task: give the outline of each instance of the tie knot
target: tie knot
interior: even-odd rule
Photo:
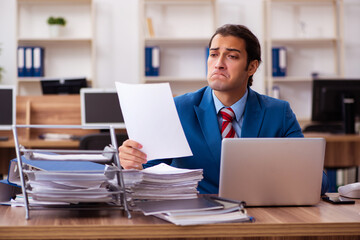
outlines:
[[[232,121],[235,116],[235,114],[233,110],[231,109],[233,108],[228,107],[230,108],[222,108],[220,111],[220,113],[224,121],[227,121],[232,122]]]

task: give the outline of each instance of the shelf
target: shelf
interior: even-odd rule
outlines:
[[[89,44],[92,40],[92,38],[88,37],[90,38],[83,37],[85,38],[79,38],[63,37],[60,37],[56,38],[19,38],[18,41],[20,43],[45,43],[50,42],[48,43],[57,42],[89,42]]]
[[[310,77],[292,76],[289,76],[285,77],[273,77],[273,81],[274,83],[287,82],[311,82],[312,80],[312,78]]]
[[[17,47],[41,47],[43,50],[43,62],[44,77],[20,77],[17,79],[18,87],[18,95],[36,95],[41,93],[39,81],[44,78],[57,78],[62,77],[69,78],[75,76],[81,76],[86,77],[89,83],[93,83],[96,74],[95,70],[96,48],[94,33],[95,28],[94,23],[94,7],[93,0],[16,0],[16,18]],[[64,17],[66,21],[66,26],[61,28],[58,34],[54,34],[50,29],[47,20],[51,16],[57,17],[59,16]]]
[[[206,75],[208,48],[209,41],[217,26],[217,0],[141,0],[139,18],[142,23],[140,26],[140,48],[152,47],[154,46],[159,47],[160,53],[159,76],[145,76],[145,58],[148,62],[153,60],[148,53],[147,58],[144,50],[140,57],[142,64],[140,67],[140,78],[142,83],[154,83],[169,82],[172,88],[173,93],[180,94],[197,90],[207,84]],[[149,69],[152,65],[148,64],[146,69]]]
[[[307,3],[313,4],[316,3],[331,3],[335,0],[298,0],[294,1],[284,0],[272,0],[272,2],[277,3],[285,3],[290,4]]]
[[[146,0],[146,4],[170,5],[180,5],[187,4],[185,5],[193,4],[191,5],[206,4],[206,6],[209,2],[213,2],[216,0],[170,0],[172,1],[166,0]]]
[[[40,82],[40,80],[44,77],[19,77],[18,80],[18,82],[29,83],[36,82]]]
[[[165,76],[162,76],[158,77],[145,77],[145,81],[148,82],[206,82],[206,77],[200,78],[202,77],[183,77]]]
[[[148,45],[205,45],[207,46],[209,42],[209,37],[203,38],[190,38],[192,37],[187,38],[163,37],[155,37],[151,38],[147,37],[149,38],[145,38],[145,44]]]
[[[45,77],[19,77],[18,80],[19,83],[38,83],[43,79],[57,79],[57,77],[49,77],[43,76]],[[87,79],[87,83],[89,87],[90,86],[92,85],[92,81],[91,79]],[[58,78],[60,78],[59,76]]]
[[[334,37],[335,38],[328,37],[330,38],[274,38],[270,40],[272,43],[273,44],[284,44],[293,45],[291,44],[298,45],[303,45],[312,44],[316,45],[321,44],[331,44],[336,43],[336,42],[338,39]]]
[[[52,4],[65,3],[75,5],[73,4],[82,3],[91,3],[92,0],[49,0],[18,0],[19,3],[24,4],[47,4],[45,5]]]
[[[267,94],[273,97],[273,85],[279,86],[279,94],[275,92],[281,99],[289,102],[298,119],[306,119],[311,117],[312,99],[312,74],[317,72],[319,76],[334,77],[342,77],[344,73],[344,61],[343,56],[344,50],[342,24],[343,24],[343,0],[264,0],[264,11],[265,15],[264,28],[265,50],[264,48],[265,61],[265,81]],[[285,68],[285,77],[273,77],[274,71],[279,71],[280,59],[277,55],[273,56],[273,47],[285,47],[285,55],[281,56],[281,63],[283,67],[280,73],[283,73]]]

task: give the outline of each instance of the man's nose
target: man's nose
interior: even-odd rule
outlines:
[[[224,58],[225,57],[221,55],[217,60],[215,66],[216,69],[224,69],[225,67]]]

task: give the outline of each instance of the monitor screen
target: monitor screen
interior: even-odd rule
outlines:
[[[45,94],[79,94],[81,88],[86,88],[87,86],[87,82],[86,78],[63,78],[61,79],[42,79],[41,81],[42,93]]]
[[[106,126],[111,125],[117,128],[125,128],[124,121],[119,102],[118,96],[116,91],[111,89],[97,89],[85,88],[80,90],[81,104],[81,113],[82,125],[87,126]]]
[[[14,125],[16,121],[16,95],[15,88],[14,86],[10,86],[0,85],[0,129],[5,130],[11,130],[12,125]]]
[[[325,122],[342,122],[344,119],[344,98],[353,99],[354,101],[352,106],[353,112],[354,117],[360,116],[360,79],[328,79],[324,80],[318,79],[313,80],[313,88],[312,111],[312,121]]]

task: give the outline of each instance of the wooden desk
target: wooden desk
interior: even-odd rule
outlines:
[[[324,134],[306,133],[304,137],[322,137],[326,139],[326,146],[325,159],[324,166],[332,168],[351,167],[360,166],[360,135],[352,134],[354,135],[348,134]]]
[[[121,211],[85,211],[81,212],[61,210],[35,210],[30,212],[30,219],[25,221],[25,208],[0,206],[0,239],[157,239],[161,238],[172,239],[184,239],[188,238],[205,239],[234,239],[251,240],[260,239],[264,240],[287,239],[296,240],[305,239],[309,240],[320,239],[343,239],[360,239],[360,200],[357,200],[355,205],[333,205],[322,201],[315,207],[284,207],[248,208],[248,213],[257,219],[255,223],[233,223],[204,225],[180,227],[153,217],[146,217],[139,213],[133,213],[133,219],[122,216]]]

